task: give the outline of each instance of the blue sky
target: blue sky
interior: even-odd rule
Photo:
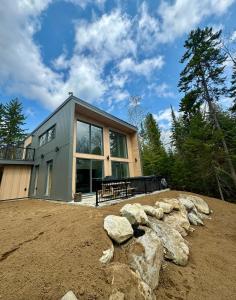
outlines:
[[[164,141],[168,140],[170,121],[170,104],[177,111],[180,98],[177,87],[179,75],[182,68],[179,61],[184,51],[183,44],[188,32],[192,29],[209,25],[217,29],[221,28],[228,37],[233,37],[236,41],[236,4],[234,0],[182,0],[142,1],[128,0],[124,1],[98,0],[2,0],[0,10],[0,98],[3,103],[17,96],[23,103],[27,119],[26,128],[30,131],[63,101],[67,98],[68,92],[72,91],[76,96],[97,106],[123,119],[128,120],[128,105],[130,96],[135,95],[141,96],[141,104],[145,112],[153,113],[163,131],[162,136]],[[223,105],[228,105],[226,100]]]

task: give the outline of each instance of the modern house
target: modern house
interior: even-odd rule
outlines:
[[[27,137],[22,147],[13,148],[0,148],[0,200],[28,197],[46,199],[51,199],[67,201],[71,201],[76,193],[80,192],[85,193],[90,193],[94,192],[94,179],[110,176],[116,178],[140,176],[142,172],[141,169],[136,127],[106,112],[99,109],[72,95],[63,103]]]

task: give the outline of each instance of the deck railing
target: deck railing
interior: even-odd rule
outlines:
[[[0,145],[0,160],[8,160],[27,161],[33,161],[34,159],[34,155],[35,151],[33,148],[16,146],[12,146]]]
[[[126,198],[132,197],[137,194],[145,194],[160,190],[165,188],[168,186],[163,184],[163,178],[159,176],[141,176],[139,177],[133,177],[118,179],[101,179],[96,180],[96,206],[99,206],[99,202],[100,203],[117,199]]]

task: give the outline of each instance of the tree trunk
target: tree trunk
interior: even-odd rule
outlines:
[[[224,200],[224,197],[222,189],[220,184],[219,177],[215,168],[214,166],[214,171],[217,183],[219,192],[220,194],[221,200],[225,201]]]
[[[231,175],[235,188],[236,188],[236,173],[232,162],[228,148],[220,125],[216,114],[215,108],[214,108],[212,100],[209,94],[208,88],[206,82],[203,72],[202,73],[202,79],[203,87],[205,91],[206,100],[208,104],[210,114],[212,117],[214,121],[216,128],[222,133],[222,137],[221,139],[223,147],[229,167]]]

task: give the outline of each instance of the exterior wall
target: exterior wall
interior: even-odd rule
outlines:
[[[73,146],[73,166],[72,189],[72,193],[75,193],[76,177],[76,159],[79,158],[104,160],[104,176],[111,176],[112,174],[111,161],[127,162],[129,165],[129,172],[131,177],[137,176],[141,176],[142,174],[137,136],[136,132],[129,133],[119,130],[119,127],[111,127],[103,124],[102,116],[99,120],[95,120],[91,118],[83,116],[83,114],[75,113],[74,121]],[[76,138],[77,124],[77,120],[83,121],[89,123],[99,126],[103,128],[103,139],[104,155],[97,155],[80,153],[76,153]],[[126,135],[127,142],[128,158],[123,158],[111,157],[110,150],[110,139],[109,134],[110,130],[116,131]],[[106,158],[109,156],[109,159]]]
[[[45,198],[67,201],[71,201],[72,197],[72,175],[73,147],[72,149],[73,141],[73,135],[74,105],[74,101],[69,101],[41,126],[33,133],[32,138],[31,147],[35,149],[35,156],[34,167],[32,173],[30,187],[30,197]],[[39,137],[46,131],[54,125],[56,125],[56,134],[54,139],[47,143],[39,147]],[[51,160],[53,161],[52,180],[52,187],[50,195],[46,197],[47,163],[47,162]],[[38,182],[36,195],[34,195],[35,172],[36,166],[39,166]]]
[[[30,179],[31,171],[31,166],[17,165],[5,165],[3,168],[3,174],[0,189],[0,200],[22,198],[28,197]]]

